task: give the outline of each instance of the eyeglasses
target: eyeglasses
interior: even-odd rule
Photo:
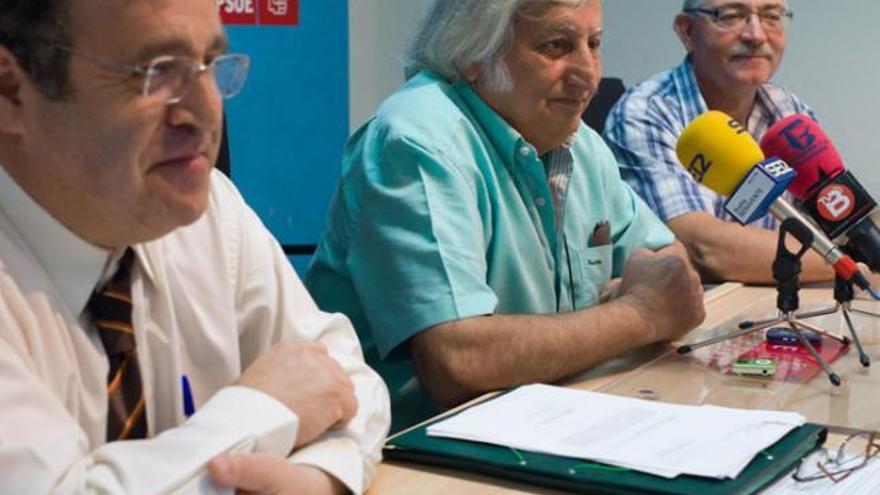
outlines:
[[[176,104],[184,98],[197,78],[205,72],[211,72],[221,98],[230,99],[240,93],[244,86],[250,69],[250,58],[247,54],[236,53],[220,55],[206,64],[197,61],[189,57],[168,55],[158,56],[144,65],[118,63],[84,53],[65,45],[54,43],[57,48],[97,64],[108,69],[128,74],[142,79],[141,93],[143,97],[168,105]]]
[[[754,12],[742,6],[722,6],[716,9],[689,8],[682,11],[691,14],[701,14],[709,17],[718,28],[727,31],[741,31],[745,29],[753,15],[757,17],[763,29],[772,32],[782,32],[786,30],[793,17],[793,12],[783,7],[768,7]]]
[[[809,482],[827,478],[836,483],[842,481],[855,471],[867,465],[871,459],[877,457],[880,452],[880,444],[876,433],[859,432],[846,438],[836,451],[830,451],[826,449],[818,449],[808,456],[801,460],[792,476],[795,481],[802,482]]]

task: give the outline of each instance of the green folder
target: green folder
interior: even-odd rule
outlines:
[[[466,471],[579,493],[602,495],[607,494],[653,494],[746,495],[755,493],[791,470],[798,460],[824,443],[827,432],[821,425],[806,424],[793,430],[750,463],[737,478],[724,480],[684,475],[671,479],[572,458],[520,451],[489,444],[445,438],[426,436],[427,426],[442,419],[437,419],[389,439],[384,449],[386,459],[417,462]]]

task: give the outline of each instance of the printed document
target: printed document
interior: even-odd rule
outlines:
[[[546,385],[536,384],[518,388],[428,427],[428,435],[482,442],[528,451],[577,458],[630,468],[668,478],[684,474],[722,479],[735,477],[762,451],[805,422],[803,415],[789,412],[732,409],[713,406],[695,406],[677,405]]]

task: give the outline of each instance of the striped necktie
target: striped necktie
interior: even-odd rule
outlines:
[[[108,408],[107,441],[140,438],[144,438],[147,433],[145,405],[141,380],[136,351],[136,343],[132,324],[131,271],[134,261],[134,251],[129,247],[121,258],[117,271],[109,282],[101,289],[94,292],[88,303],[93,323],[98,331],[109,360],[108,387]]]

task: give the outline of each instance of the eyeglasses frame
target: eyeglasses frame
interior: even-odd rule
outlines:
[[[155,73],[157,64],[171,60],[180,59],[189,60],[190,72],[186,81],[177,95],[173,95],[161,102],[166,105],[174,105],[183,100],[192,84],[203,73],[215,71],[218,61],[229,60],[239,60],[244,69],[241,85],[236,91],[225,94],[221,91],[218,91],[223,99],[229,99],[239,94],[244,87],[250,68],[250,57],[243,53],[225,53],[214,58],[207,64],[199,62],[189,57],[172,55],[162,55],[155,57],[145,64],[131,64],[114,61],[87,53],[65,44],[56,42],[50,42],[52,46],[56,48],[89,61],[107,69],[132,76],[144,78],[141,88],[141,97],[150,98],[150,82]],[[220,89],[215,77],[214,82],[218,89]]]
[[[801,469],[808,456],[800,460],[792,475],[793,480],[800,483],[815,481],[822,479],[829,479],[834,483],[839,483],[845,479],[854,472],[866,466],[871,459],[877,457],[880,452],[880,444],[877,432],[871,432],[867,433],[867,441],[865,451],[859,456],[863,459],[856,465],[841,469],[829,469],[828,464],[832,464],[838,467],[847,461],[845,457],[845,449],[847,444],[852,440],[860,436],[864,436],[867,432],[859,432],[851,435],[846,438],[837,449],[833,459],[827,449],[820,449],[827,460],[825,464],[817,460],[816,465],[819,474],[805,477],[799,475]]]
[[[794,14],[791,10],[783,7],[782,12],[781,29],[776,29],[768,28],[764,23],[760,11],[751,11],[747,14],[743,26],[739,27],[723,27],[720,23],[720,15],[723,9],[719,7],[714,9],[694,8],[686,8],[681,11],[687,14],[701,14],[710,18],[713,24],[719,29],[727,31],[743,31],[747,26],[752,16],[757,16],[763,30],[768,30],[772,32],[785,32],[788,28],[787,24],[792,21]]]

